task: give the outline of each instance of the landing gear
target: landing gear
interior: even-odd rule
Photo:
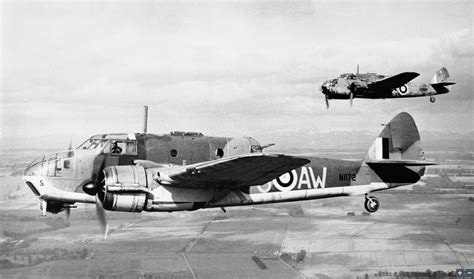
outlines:
[[[379,199],[373,196],[368,196],[366,193],[365,197],[365,201],[364,205],[366,210],[371,213],[376,212],[378,209],[380,204]]]
[[[437,100],[436,99],[434,96],[430,96],[430,102],[433,103]]]

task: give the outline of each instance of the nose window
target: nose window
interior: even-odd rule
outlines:
[[[63,165],[64,169],[70,169],[70,163],[71,163],[69,159],[67,159],[63,161]]]
[[[65,169],[67,175],[72,166],[72,159],[74,156],[74,151],[66,151],[62,152],[47,154],[29,164],[25,171],[25,175],[40,175],[54,177],[58,177],[63,176]]]

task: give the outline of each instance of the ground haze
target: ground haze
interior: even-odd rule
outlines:
[[[121,276],[153,276],[159,278],[215,278],[230,277],[253,278],[281,278],[374,277],[404,274],[433,275],[435,271],[444,276],[453,275],[456,268],[471,268],[474,264],[474,225],[473,188],[474,184],[472,152],[427,152],[426,156],[442,164],[427,169],[426,174],[418,184],[373,194],[380,198],[381,207],[377,213],[369,215],[363,210],[363,196],[348,197],[258,206],[227,208],[227,213],[215,209],[170,213],[126,213],[108,212],[110,231],[108,238],[103,240],[93,205],[81,205],[73,211],[68,222],[63,213],[42,217],[36,199],[21,180],[21,172],[29,161],[40,156],[42,150],[14,150],[5,153],[2,159],[0,217],[2,232],[0,239],[0,273],[2,277],[23,276],[31,277],[44,276],[78,277]],[[309,153],[340,158],[361,158],[361,151],[305,150]]]

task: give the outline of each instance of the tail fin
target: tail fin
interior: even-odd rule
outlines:
[[[450,81],[450,77],[448,72],[446,68],[444,67],[435,72],[435,74],[431,81],[431,85],[435,87],[436,86],[446,86],[455,84],[455,83]]]
[[[383,130],[379,135],[369,150],[365,160],[380,160],[384,159],[405,160],[422,160],[423,158],[420,142],[420,136],[416,125],[412,117],[407,112],[402,112],[393,118],[389,123],[384,125],[385,126]]]
[[[389,186],[394,187],[417,182],[424,173],[424,166],[433,164],[424,160],[423,152],[421,146],[420,136],[416,125],[412,117],[407,112],[402,112],[396,116],[388,123],[370,148],[365,158],[364,163],[371,169],[370,174],[370,178],[371,182],[375,182],[396,183]]]

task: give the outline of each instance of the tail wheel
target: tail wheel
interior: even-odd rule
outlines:
[[[433,103],[437,100],[436,99],[434,96],[430,96],[430,102]]]
[[[380,204],[379,199],[373,196],[366,196],[365,204],[364,205],[366,210],[371,213],[376,212],[378,209]]]

